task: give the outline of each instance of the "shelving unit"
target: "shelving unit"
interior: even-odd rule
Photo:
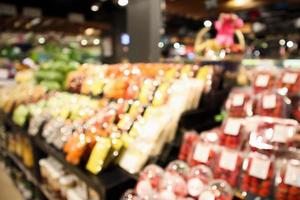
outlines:
[[[33,146],[33,150],[35,154],[35,160],[34,173],[38,176],[36,180],[28,171],[24,165],[21,166],[22,163],[13,155],[11,155],[13,161],[15,161],[20,168],[24,170],[26,176],[30,180],[32,179],[34,184],[37,185],[47,198],[49,199],[47,191],[38,180],[40,179],[38,161],[41,158],[40,151],[44,153],[57,159],[64,167],[68,171],[73,174],[77,176],[90,187],[94,189],[98,194],[101,200],[114,200],[119,198],[122,193],[120,193],[124,191],[130,186],[134,186],[136,180],[136,176],[129,173],[117,166],[113,166],[105,170],[99,175],[94,175],[90,173],[84,169],[80,166],[76,166],[69,163],[65,160],[65,155],[61,152],[51,145],[46,143],[45,140],[38,135],[36,136],[30,136],[25,129],[23,129],[15,124],[13,122],[10,118],[2,112],[0,112],[0,118],[4,123],[4,124],[10,128],[12,132],[25,135],[29,137]]]

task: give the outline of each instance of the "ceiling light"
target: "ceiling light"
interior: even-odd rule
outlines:
[[[173,46],[175,49],[179,49],[180,48],[180,44],[177,42],[173,44]]]
[[[89,42],[85,39],[82,39],[84,40],[80,40],[82,41],[80,42],[82,46],[86,46],[88,43]]]
[[[128,5],[128,0],[118,0],[118,5],[120,6],[124,6]]]
[[[288,41],[286,44],[288,48],[292,48],[294,46],[294,42],[292,41]]]
[[[205,20],[204,22],[204,26],[208,28],[212,26],[212,22],[209,20]]]
[[[285,45],[286,41],[284,39],[280,39],[279,42],[280,45],[283,46]]]
[[[99,9],[99,5],[94,4],[91,6],[91,10],[94,12],[97,12]]]
[[[95,45],[99,45],[100,43],[100,39],[97,38],[93,40],[93,44]]]
[[[158,45],[159,48],[163,48],[164,47],[164,43],[163,42],[159,42]]]

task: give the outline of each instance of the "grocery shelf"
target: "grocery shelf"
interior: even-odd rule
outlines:
[[[34,146],[43,152],[53,157],[59,161],[63,165],[65,169],[77,176],[90,187],[94,189],[99,195],[101,199],[114,199],[119,196],[118,191],[121,192],[127,189],[129,185],[134,185],[136,180],[136,176],[129,173],[121,168],[117,166],[113,166],[106,169],[98,175],[94,175],[79,166],[73,165],[69,163],[65,160],[65,155],[50,144],[46,143],[44,139],[40,136],[30,136],[25,129],[22,128],[17,125],[6,115],[2,112],[0,112],[0,117],[5,123],[5,124],[11,128],[12,132],[14,132],[26,135],[30,138]],[[115,188],[123,188],[123,190],[117,189]]]
[[[25,166],[19,158],[15,155],[7,151],[5,151],[5,153],[8,158],[14,162],[14,164],[18,166],[18,167],[26,177],[28,181],[32,182],[35,186],[38,186],[39,184],[37,178],[33,175],[33,171]]]

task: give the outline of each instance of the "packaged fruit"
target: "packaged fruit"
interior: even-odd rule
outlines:
[[[252,116],[253,114],[253,100],[251,96],[251,92],[249,90],[245,90],[237,89],[231,92],[227,101],[226,102],[225,107],[229,117],[243,117]]]
[[[292,159],[288,160],[284,160],[284,164],[283,162],[280,170],[277,176],[276,181],[275,199],[278,200],[296,200],[300,199],[300,178],[299,180],[300,174],[300,160]]]
[[[254,76],[253,87],[255,93],[260,93],[266,90],[272,89],[275,85],[276,78],[274,74],[272,72],[268,71],[257,71]]]
[[[212,172],[207,166],[203,165],[198,165],[192,168],[191,168],[190,172],[188,176],[187,185],[188,191],[188,195],[194,197],[194,198],[199,196],[204,189],[213,178]]]
[[[186,162],[180,160],[176,160],[171,162],[170,162],[166,168],[166,171],[172,174],[177,174],[182,177],[185,178],[187,178],[189,171],[189,167]]]
[[[192,149],[194,142],[198,140],[198,134],[195,132],[186,132],[184,135],[182,144],[180,150],[178,159],[181,160],[186,161]]]
[[[289,111],[290,101],[287,97],[283,96],[278,93],[274,91],[267,91],[263,93],[259,95],[258,95],[255,101],[255,107],[254,114],[256,115],[273,117],[284,118],[289,116]]]
[[[299,123],[300,121],[300,97],[298,96],[293,98],[292,99],[292,114],[293,118],[297,120]]]
[[[140,176],[137,184],[135,189],[136,193],[138,196],[146,199],[151,197],[158,191],[159,187],[164,175],[164,170],[160,167],[156,165],[152,164],[147,166],[146,166],[142,172],[141,171]]]
[[[135,194],[134,190],[130,189],[126,191],[121,198],[121,200],[143,200]]]
[[[221,127],[220,136],[220,143],[218,143],[222,146],[225,146],[229,148],[235,149],[240,148],[243,144],[245,136],[243,132],[243,119],[237,118],[228,118],[228,119],[224,121]]]
[[[195,166],[201,164],[203,164],[210,167],[213,167],[217,154],[217,150],[218,150],[216,146],[209,143],[205,143],[200,139],[194,143],[192,149],[189,154],[188,157],[188,164],[191,166]]]
[[[300,92],[300,71],[298,70],[286,69],[286,70],[282,72],[277,86],[281,93],[285,95],[286,94],[289,96],[293,96],[299,94]]]
[[[249,156],[245,162],[247,163],[246,169],[242,178],[241,186],[241,190],[244,191],[249,192],[254,195],[266,198],[270,196],[271,194],[272,185],[275,173],[274,165],[274,161],[273,157],[268,155],[256,152],[252,152]]]
[[[205,190],[203,191],[202,192],[199,197],[198,200],[231,200],[233,197],[233,190],[229,184],[226,181],[222,180],[213,180]]]
[[[215,178],[226,180],[232,187],[236,187],[238,183],[239,177],[242,167],[243,162],[243,158],[241,154],[237,151],[231,149],[223,148],[218,157],[218,160],[215,168],[214,171]]]
[[[169,171],[167,170],[165,173],[163,178],[160,184],[160,190],[159,188],[161,200],[162,199],[168,199],[172,200],[173,199],[175,200],[177,196],[178,197],[183,197],[187,196],[188,193],[187,184],[184,178],[178,173],[173,170]]]
[[[288,140],[293,137],[296,133],[298,125],[297,121],[290,119],[286,119],[266,117],[254,117],[253,121],[256,120],[257,124],[256,128],[250,133],[249,144],[252,150],[263,149],[261,150],[278,151],[287,150],[290,146]]]

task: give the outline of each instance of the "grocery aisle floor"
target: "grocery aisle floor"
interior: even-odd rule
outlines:
[[[2,163],[0,163],[0,196],[0,200],[23,200],[22,196],[21,195],[13,183],[10,177],[6,173],[6,169],[5,171]]]

